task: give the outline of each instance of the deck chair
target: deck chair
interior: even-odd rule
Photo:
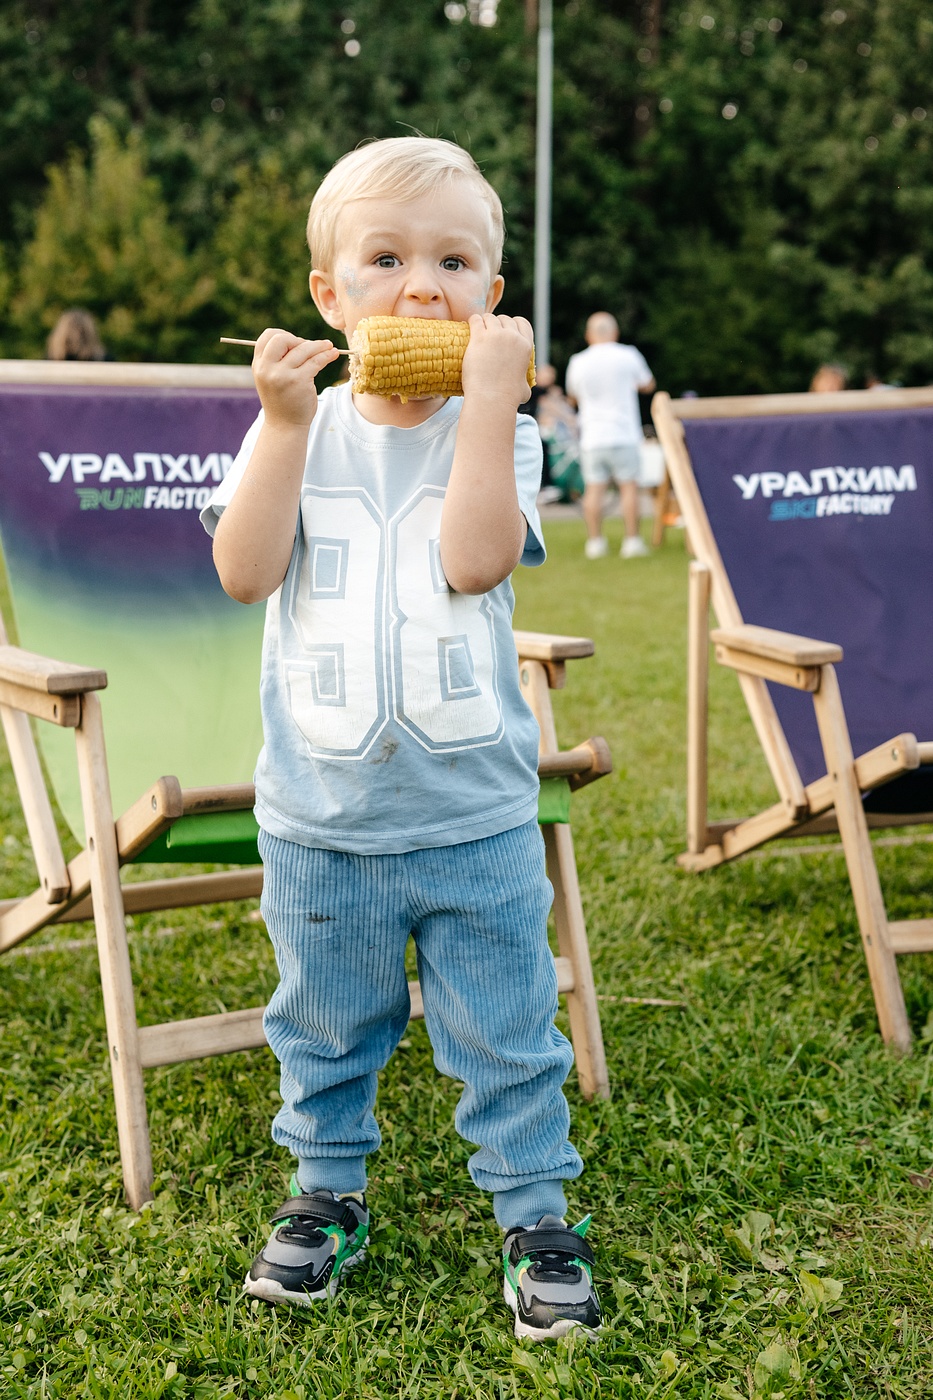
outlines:
[[[933,918],[891,921],[887,917],[868,829],[933,821],[933,649],[928,642],[933,594],[933,389],[672,401],[664,392],[654,398],[652,411],[694,554],[689,581],[687,844],[680,863],[690,870],[707,870],[776,838],[839,832],[845,858],[882,1036],[905,1052],[912,1036],[895,959],[899,953],[933,950]],[[707,820],[707,697],[710,636],[718,663],[735,671],[779,796],[776,804],[744,820]],[[719,626],[709,631],[710,601]]]
[[[125,1190],[133,1209],[151,1197],[153,1173],[143,1076],[146,1068],[264,1045],[261,1007],[158,1025],[138,1025],[125,915],[259,896],[262,882],[250,779],[259,747],[258,672],[263,608],[232,604],[218,584],[198,512],[231,459],[258,404],[248,368],[0,363],[0,529],[20,645],[0,626],[0,715],[39,876],[31,895],[0,900],[0,953],[50,925],[94,919]],[[522,688],[541,726],[541,820],[555,902],[558,984],[566,998],[580,1087],[585,1096],[608,1096],[608,1079],[570,828],[569,793],[611,770],[608,748],[600,738],[559,752],[549,691],[564,684],[567,660],[592,654],[589,640],[516,632]],[[236,868],[120,883],[120,867],[149,863],[221,864]],[[57,831],[52,794],[82,849],[66,863]],[[422,1015],[421,990],[411,982],[412,1016]],[[60,660],[76,654],[89,665]]]

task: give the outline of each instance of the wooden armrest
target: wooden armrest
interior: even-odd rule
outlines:
[[[611,752],[605,739],[600,736],[593,736],[577,746],[577,750],[588,750],[591,756],[591,762],[589,768],[570,777],[569,781],[571,790],[575,791],[588,784],[612,773],[613,767]]]
[[[745,624],[737,627],[713,629],[710,634],[712,641],[729,649],[793,667],[816,667],[840,662],[844,656],[841,646],[760,626]]]
[[[255,786],[251,784],[230,784],[213,787],[191,788],[182,790],[183,811],[185,815],[200,814],[234,811],[252,810],[255,804]]]
[[[118,853],[121,864],[131,861],[184,814],[183,794],[177,778],[171,775],[159,778],[150,789],[117,819],[115,823]]]
[[[47,658],[10,645],[0,646],[0,680],[28,690],[51,695],[73,695],[104,689],[107,685],[107,676],[105,671],[83,667]]]
[[[540,778],[566,777],[572,790],[576,790],[612,772],[612,759],[608,744],[603,737],[596,736],[585,741],[573,749],[539,755],[538,772]]]
[[[593,655],[595,648],[593,641],[587,638],[515,630],[513,634],[520,659],[538,660],[545,662],[553,662],[586,657]]]

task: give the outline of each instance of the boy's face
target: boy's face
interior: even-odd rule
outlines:
[[[465,321],[473,314],[493,310],[501,298],[505,280],[492,269],[489,251],[492,235],[490,212],[467,182],[456,182],[434,194],[403,202],[359,200],[346,204],[338,216],[333,268],[326,272],[313,270],[310,277],[311,295],[327,324],[351,337],[360,319],[374,315],[409,316]]]

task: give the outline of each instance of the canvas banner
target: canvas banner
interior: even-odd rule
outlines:
[[[683,425],[698,484],[744,620],[843,646],[844,658],[837,670],[856,755],[904,731],[933,740],[933,410],[927,409],[744,419],[688,420]],[[779,686],[769,687],[804,782],[820,777],[826,770],[810,696]]]
[[[0,385],[0,538],[12,590],[14,619],[20,645],[35,653],[107,671],[109,683],[102,695],[114,807],[119,813],[162,774],[176,774],[184,787],[251,780],[261,741],[258,695],[263,606],[244,607],[225,596],[213,566],[210,541],[197,515],[225,474],[259,406],[255,391],[234,389],[198,390]],[[77,835],[83,832],[72,735],[45,724],[38,726],[43,752],[63,813]]]

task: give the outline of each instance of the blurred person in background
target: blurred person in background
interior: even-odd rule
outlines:
[[[548,504],[560,499],[560,490],[551,484],[551,477],[549,447],[547,440],[540,433],[542,449],[542,467],[541,486],[538,496],[538,504]],[[537,420],[539,403],[545,392],[545,388],[541,376],[547,366],[538,366],[534,373],[535,382],[531,389],[529,399],[518,407],[519,414],[524,414]]]
[[[46,358],[50,360],[102,361],[107,358],[105,348],[100,338],[95,319],[88,311],[78,308],[73,308],[62,313],[48,338],[46,348]]]
[[[848,386],[848,373],[843,366],[837,363],[826,363],[819,366],[811,381],[810,392],[822,393],[844,391]]]
[[[903,386],[899,383],[895,382],[891,383],[883,381],[876,371],[869,371],[865,379],[865,389],[872,391],[889,391]]]
[[[541,390],[535,405],[535,416],[550,468],[549,483],[550,499],[563,502],[575,501],[582,494],[584,486],[579,464],[579,430],[577,414],[558,382],[555,367],[543,364],[536,372],[537,383]]]
[[[585,335],[588,348],[570,357],[566,379],[567,394],[579,411],[582,477],[584,482],[583,513],[587,528],[586,557],[594,560],[607,554],[608,544],[602,533],[602,512],[607,485],[614,480],[619,488],[625,532],[620,552],[621,558],[634,558],[650,552],[638,532],[638,484],[642,430],[638,394],[652,392],[656,382],[643,356],[634,346],[618,343],[618,321],[609,313],[601,310],[588,317]]]

